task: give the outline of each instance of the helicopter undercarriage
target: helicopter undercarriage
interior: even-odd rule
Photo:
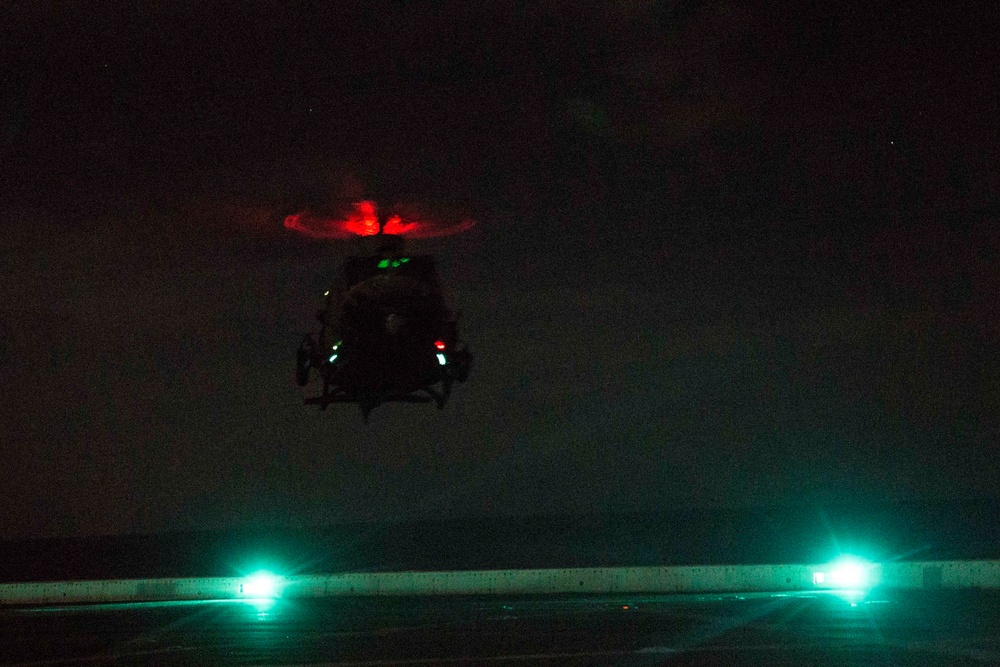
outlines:
[[[377,391],[367,392],[363,391],[349,392],[347,389],[324,382],[320,396],[305,398],[304,405],[318,405],[323,411],[332,403],[357,403],[366,419],[369,412],[383,403],[393,402],[408,403],[435,403],[438,409],[443,409],[451,393],[451,382],[446,380],[441,382],[442,388],[438,389],[432,386],[427,386],[404,393],[381,393]]]
[[[467,378],[472,356],[467,350],[461,349],[444,354],[436,354],[416,370],[409,364],[402,364],[407,372],[400,373],[394,382],[372,383],[371,377],[386,378],[386,373],[370,373],[371,369],[354,369],[347,363],[334,364],[317,353],[317,341],[310,335],[303,340],[298,352],[297,381],[300,386],[308,384],[310,370],[315,369],[323,382],[319,395],[305,398],[304,405],[317,405],[323,411],[332,403],[357,403],[366,422],[370,411],[382,404],[391,402],[408,403],[434,403],[438,409],[443,409],[449,398],[454,382],[464,382]]]

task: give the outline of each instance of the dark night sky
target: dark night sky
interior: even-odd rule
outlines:
[[[998,102],[990,32],[997,21],[962,3],[904,3],[882,10],[866,2],[755,5],[694,0],[309,3],[175,1],[162,3],[12,2],[0,3],[0,208],[5,242],[0,247],[0,443],[0,539],[240,526],[259,521],[301,526],[345,521],[570,512],[969,497],[994,493],[1000,473],[1000,359],[996,295],[1000,289]],[[442,413],[426,406],[382,406],[366,428],[353,407],[309,410],[293,382],[294,349],[344,248],[307,242],[281,228],[281,216],[303,206],[321,206],[357,187],[380,201],[412,200],[469,210],[480,224],[466,236],[425,246],[439,255],[478,364]]]

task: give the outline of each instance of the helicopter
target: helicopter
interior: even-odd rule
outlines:
[[[339,269],[333,284],[324,294],[323,307],[317,311],[318,330],[305,335],[296,353],[296,382],[301,388],[309,385],[313,370],[321,380],[320,394],[304,398],[304,403],[324,410],[332,403],[357,403],[366,423],[372,409],[387,402],[432,403],[442,410],[450,396],[454,384],[467,381],[473,357],[459,336],[458,315],[447,305],[434,256],[425,254],[410,254],[405,251],[405,239],[444,236],[464,231],[475,223],[467,219],[448,224],[434,223],[411,211],[392,211],[383,217],[371,199],[353,203],[345,214],[331,218],[303,212],[286,217],[285,227],[317,239],[357,239],[366,251],[348,258]]]

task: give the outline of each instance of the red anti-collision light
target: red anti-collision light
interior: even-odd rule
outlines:
[[[434,345],[437,350],[441,351],[445,350],[446,346],[446,345],[442,340],[438,340],[436,341],[435,341]]]

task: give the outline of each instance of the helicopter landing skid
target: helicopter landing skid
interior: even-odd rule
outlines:
[[[332,403],[358,403],[366,423],[370,411],[379,405],[392,402],[403,403],[435,403],[438,409],[442,410],[450,394],[450,386],[446,386],[444,391],[439,391],[432,387],[427,387],[404,394],[372,397],[353,395],[342,391],[331,393],[329,387],[325,388],[324,393],[318,396],[303,399],[305,405],[318,405],[323,411]],[[417,392],[424,392],[425,396]]]

